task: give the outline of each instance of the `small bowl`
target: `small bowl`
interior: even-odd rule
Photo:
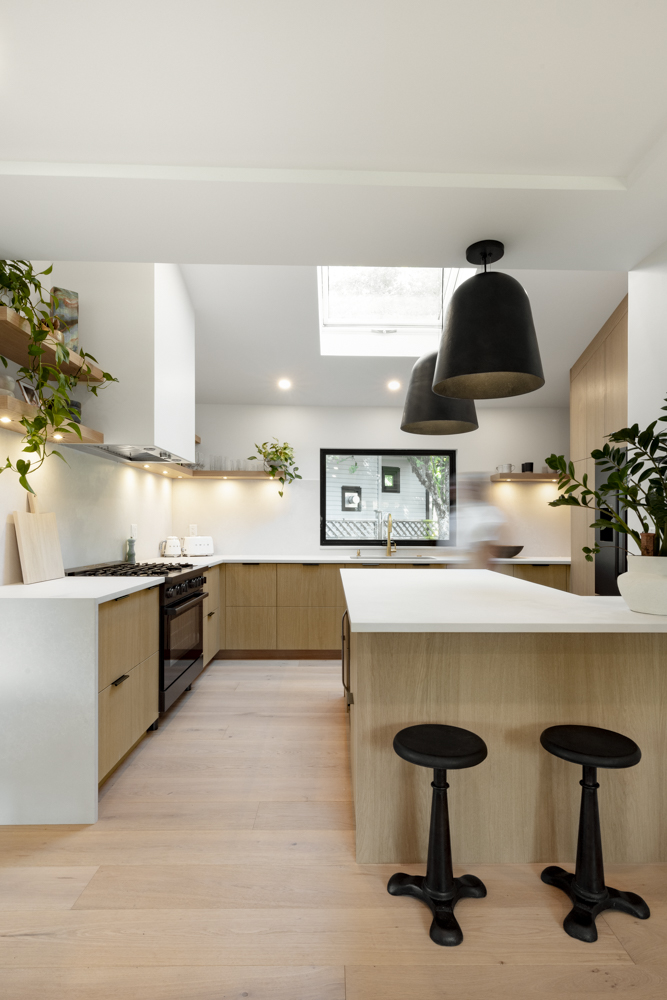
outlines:
[[[524,546],[492,546],[493,558],[502,559],[511,558],[516,556],[523,550]]]

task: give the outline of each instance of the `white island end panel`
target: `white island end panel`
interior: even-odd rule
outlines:
[[[98,693],[97,670],[97,602],[94,598],[71,601],[45,598],[37,602],[8,598],[0,602],[0,633],[3,637],[0,664],[0,825],[57,824],[88,824],[97,821],[97,711]]]

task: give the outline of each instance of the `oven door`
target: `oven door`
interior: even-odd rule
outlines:
[[[166,691],[199,658],[203,656],[203,603],[206,593],[200,593],[194,596],[187,597],[176,604],[162,608],[163,652],[161,668],[161,690]]]

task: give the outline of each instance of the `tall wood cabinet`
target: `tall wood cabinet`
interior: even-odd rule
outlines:
[[[595,480],[595,462],[590,456],[591,451],[604,445],[606,435],[627,425],[627,373],[628,301],[626,296],[572,367],[570,373],[570,459],[574,463],[578,479],[586,472],[592,485]],[[588,526],[594,518],[593,512],[571,508],[571,592],[589,597],[595,593],[595,565],[586,561],[582,551],[584,545],[593,546],[596,532]]]
[[[158,718],[159,714],[158,694],[159,688],[159,586],[100,604],[98,615],[98,780],[102,781]]]

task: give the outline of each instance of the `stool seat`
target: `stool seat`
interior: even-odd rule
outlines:
[[[472,767],[482,762],[487,756],[488,751],[485,743],[479,736],[465,729],[441,724],[423,724],[406,728],[398,732],[394,738],[393,747],[397,755],[413,764],[434,769],[448,770]]]
[[[608,768],[627,768],[635,765],[641,760],[641,750],[633,740],[616,732],[596,727],[581,725],[561,725],[548,728],[541,733],[540,740],[542,746],[550,753],[567,761],[585,766]]]

